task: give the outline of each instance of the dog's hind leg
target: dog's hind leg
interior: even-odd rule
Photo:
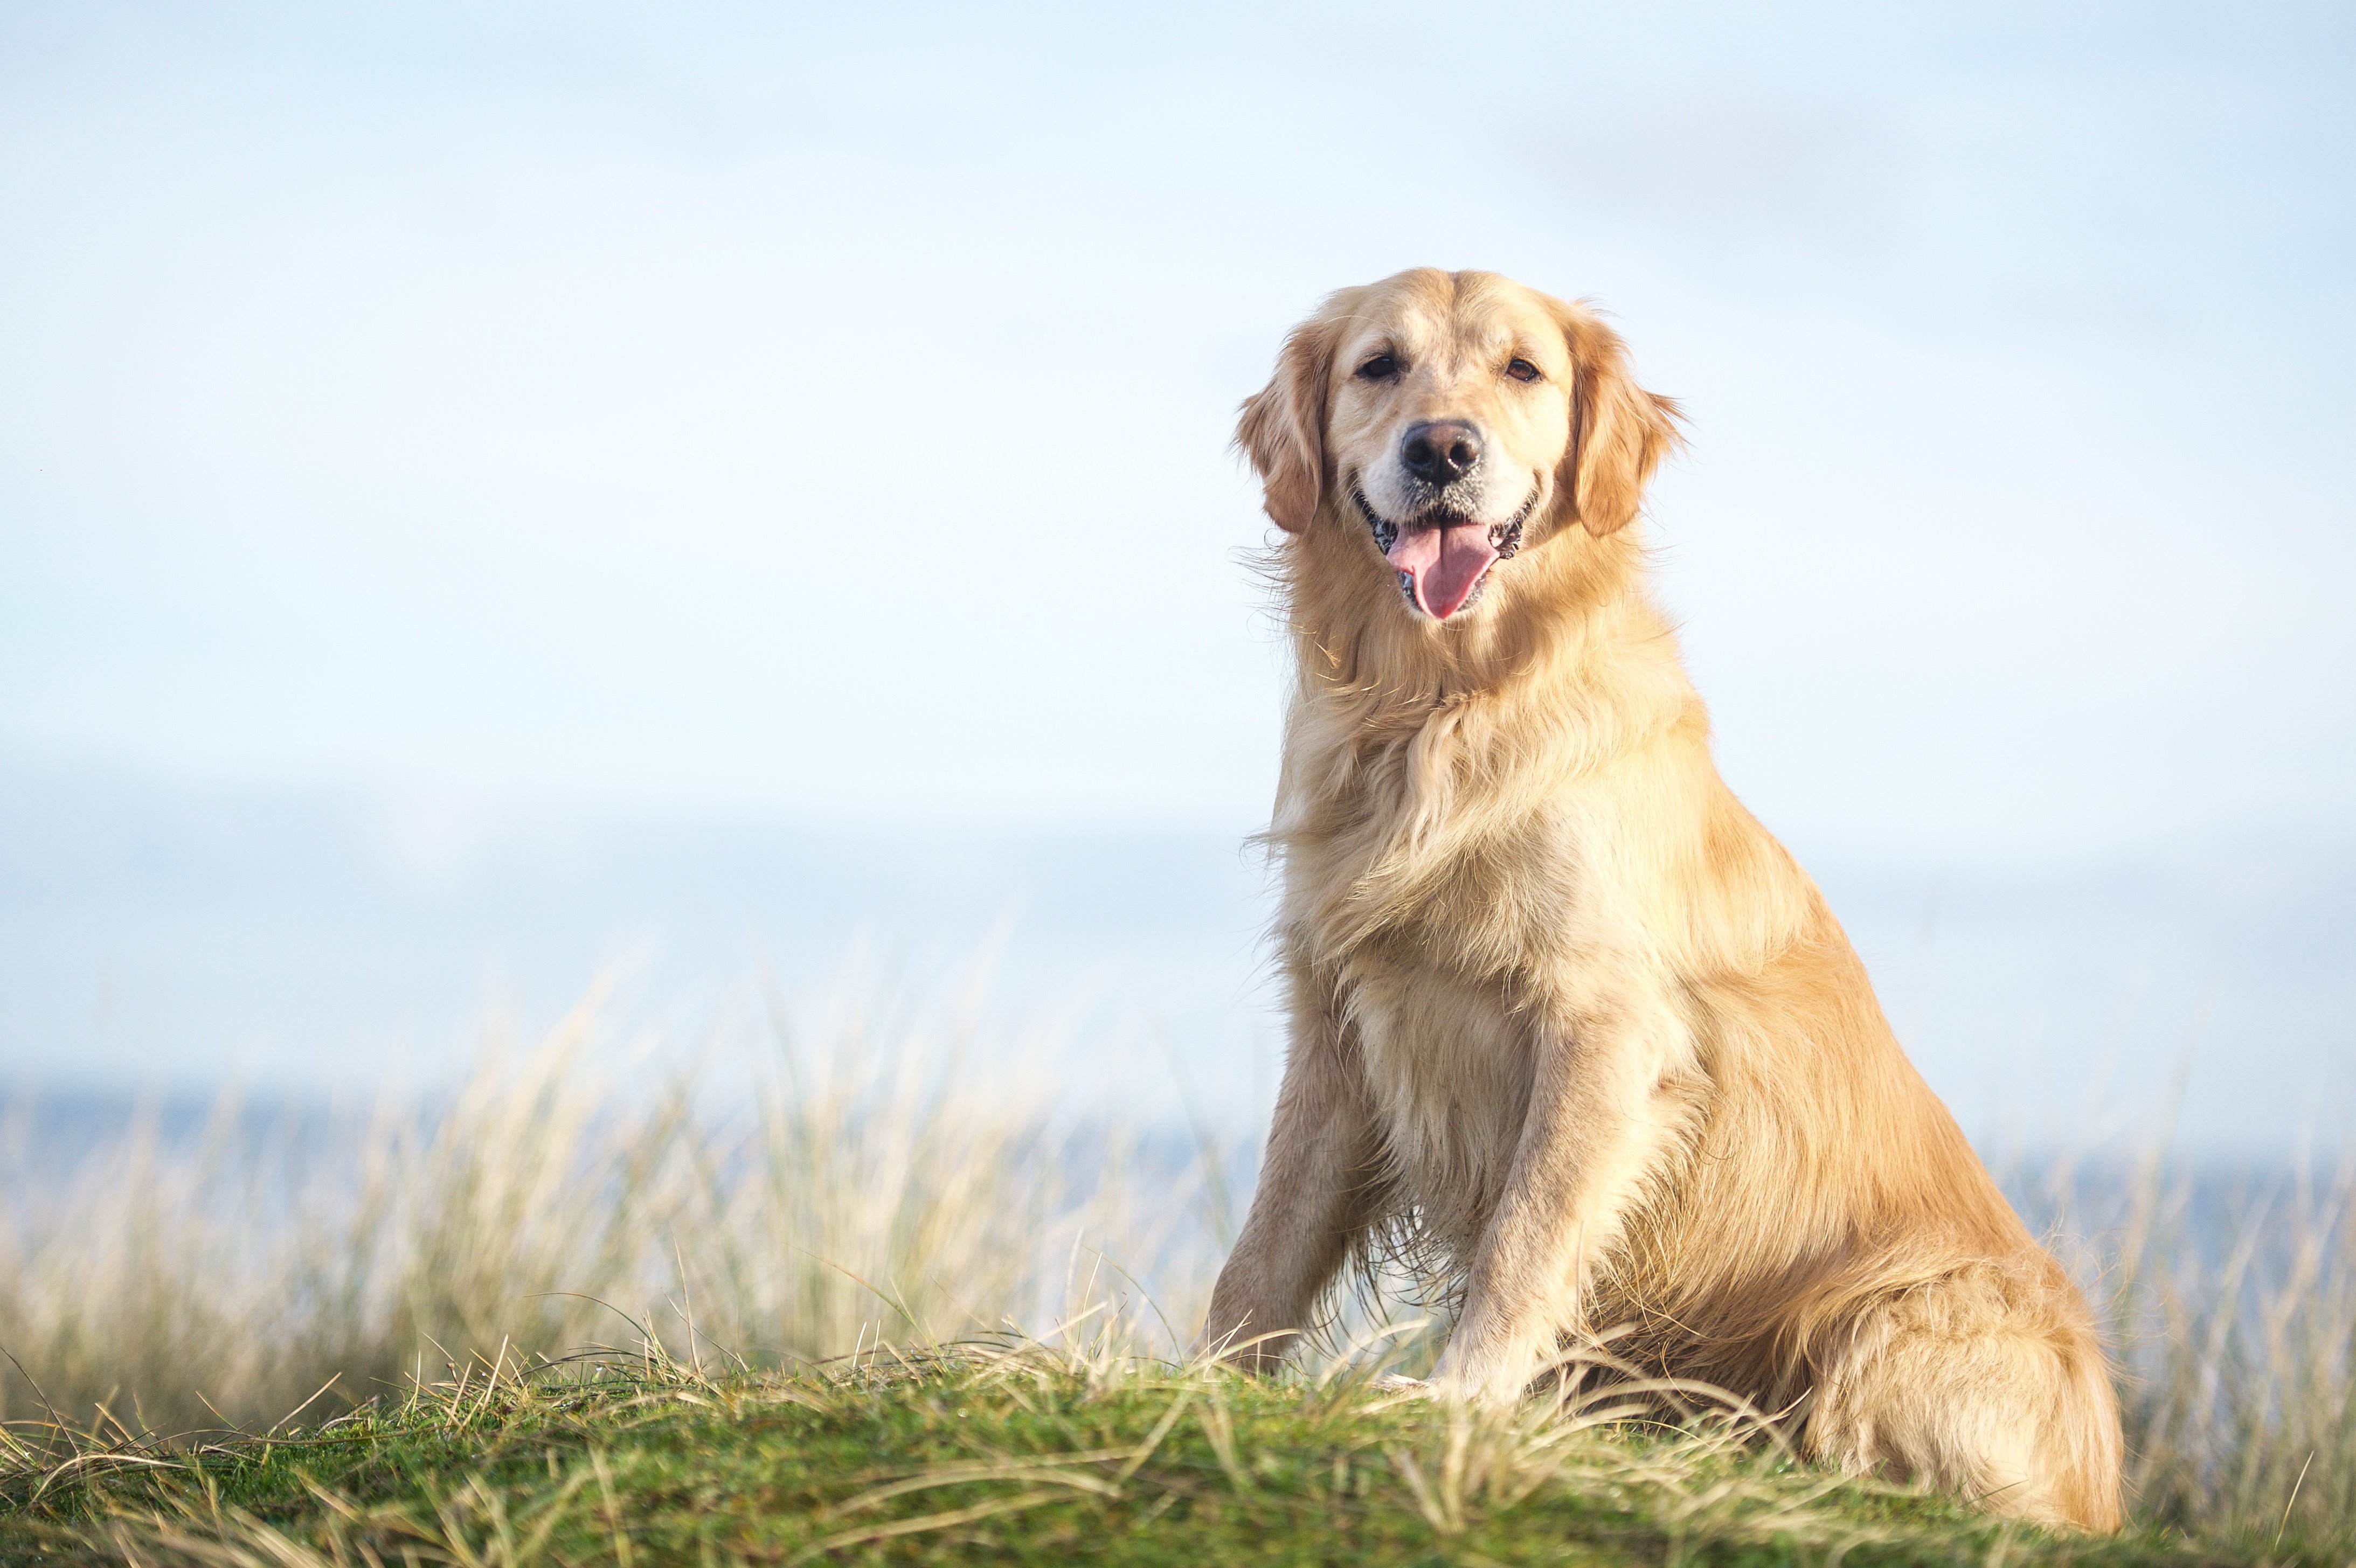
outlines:
[[[1997,1512],[2045,1525],[2107,1532],[2118,1526],[2122,1436],[2107,1366],[2082,1303],[2049,1258],[1969,1264],[1866,1302],[1819,1340],[1804,1444],[1812,1455],[1854,1473],[1876,1472],[1955,1493]]]

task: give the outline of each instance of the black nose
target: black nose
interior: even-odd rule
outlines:
[[[1403,438],[1400,460],[1413,477],[1436,486],[1444,486],[1463,476],[1478,464],[1482,451],[1481,438],[1473,427],[1459,421],[1424,421],[1409,426]]]

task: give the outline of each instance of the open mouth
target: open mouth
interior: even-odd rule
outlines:
[[[1404,522],[1395,522],[1379,515],[1355,485],[1351,494],[1387,561],[1399,575],[1401,592],[1417,608],[1436,620],[1445,621],[1476,598],[1493,564],[1517,551],[1525,524],[1537,501],[1539,489],[1534,485],[1527,499],[1510,519],[1493,525],[1466,520],[1440,509]]]

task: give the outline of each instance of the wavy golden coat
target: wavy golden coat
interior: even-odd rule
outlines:
[[[2083,1297],[2026,1231],[1890,1032],[1861,965],[1811,880],[1730,794],[1711,762],[1707,716],[1647,587],[1639,506],[1649,475],[1676,439],[1676,405],[1636,387],[1620,338],[1588,312],[1491,274],[1419,270],[1335,294],[1287,340],[1271,383],[1244,405],[1237,440],[1264,483],[1298,660],[1272,836],[1284,869],[1279,934],[1292,1023],[1286,1073],[1250,1217],[1216,1286],[1202,1344],[1263,1366],[1279,1359],[1345,1264],[1387,1234],[1405,1238],[1454,1283],[1462,1307],[1432,1381],[1441,1394],[1494,1403],[1517,1398],[1564,1350],[1597,1336],[1647,1370],[1708,1381],[1789,1416],[1806,1451],[1846,1467],[1914,1477],[2030,1520],[2101,1531],[2117,1525],[2121,1435],[2106,1364]]]

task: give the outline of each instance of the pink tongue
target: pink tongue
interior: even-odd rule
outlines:
[[[1411,575],[1418,604],[1435,618],[1444,620],[1460,609],[1499,554],[1490,543],[1486,527],[1469,525],[1402,530],[1387,558],[1395,569]]]

